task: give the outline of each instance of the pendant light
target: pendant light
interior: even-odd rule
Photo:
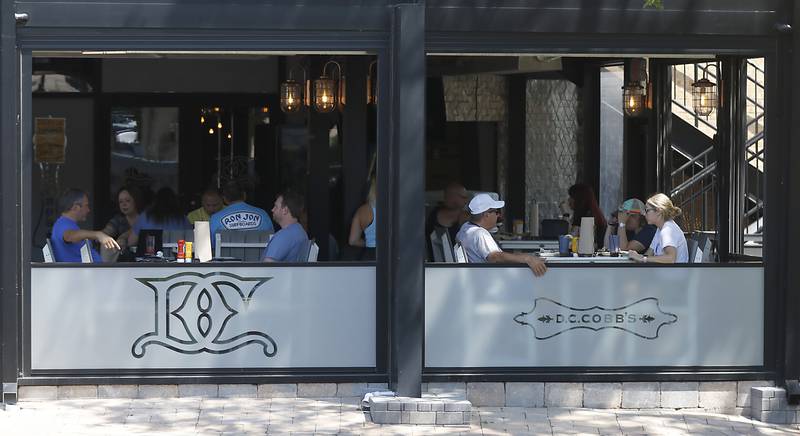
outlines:
[[[303,86],[294,80],[293,79],[292,75],[294,68],[289,71],[289,78],[280,85],[280,106],[282,111],[287,114],[298,112],[304,104],[303,91]],[[305,69],[299,66],[303,71],[303,84],[306,80],[305,78],[306,74]]]
[[[716,67],[716,64],[711,64],[703,68],[703,78],[693,83],[692,85],[693,109],[697,115],[707,117],[717,108],[718,102],[716,84],[710,81],[707,77],[708,69],[712,66]]]
[[[322,74],[319,79],[314,81],[314,106],[317,111],[321,113],[329,113],[336,109],[337,105],[341,100],[343,89],[341,86],[342,78],[342,69],[340,64],[335,61],[328,61],[323,67]],[[334,77],[339,80],[334,80],[333,75],[329,76],[327,70],[329,65],[335,66],[335,71],[338,75]],[[340,86],[337,88],[337,81]]]

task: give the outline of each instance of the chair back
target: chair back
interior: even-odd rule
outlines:
[[[92,257],[90,241],[86,239],[81,247],[80,251],[81,257],[81,263],[93,263],[93,257]]]
[[[692,238],[686,240],[687,244],[688,254],[688,263],[697,263],[698,247],[698,241]]]
[[[431,244],[433,259],[434,262],[443,262],[445,261],[442,241],[437,232],[435,228],[429,235]]]
[[[454,247],[455,262],[460,263],[468,263],[468,261],[465,249],[463,247],[460,243],[456,243]]]
[[[316,262],[318,257],[319,251],[319,246],[312,240],[313,241],[309,241],[309,246],[308,253],[306,261],[309,262]]]
[[[55,261],[52,249],[52,244],[49,238],[47,238],[45,242],[45,244],[42,248],[42,252],[44,261],[46,263],[54,263]]]
[[[241,259],[246,262],[260,262],[261,256],[273,233],[270,231],[246,230],[224,230],[215,234],[215,257],[233,257]]]
[[[692,235],[698,242],[698,251],[695,262],[704,263],[709,263],[713,262],[713,241],[711,237],[707,234],[703,233],[696,233]]]
[[[560,235],[564,235],[569,233],[569,222],[562,219],[545,219],[540,222],[541,229],[539,237],[543,239],[557,239]]]
[[[452,243],[450,239],[449,232],[443,228],[440,235],[444,257],[444,261],[448,263],[454,263],[455,259],[453,247]]]

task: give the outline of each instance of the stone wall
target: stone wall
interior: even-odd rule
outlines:
[[[502,199],[506,197],[506,186],[508,154],[508,139],[507,82],[504,76],[488,74],[471,75],[443,76],[446,121],[492,121],[497,122],[497,186]]]
[[[526,87],[527,98],[526,109],[526,223],[530,222],[530,206],[534,201],[539,203],[539,219],[559,218],[561,214],[559,203],[566,199],[568,188],[580,178],[582,133],[581,106],[580,90],[574,83],[564,80],[529,80]]]

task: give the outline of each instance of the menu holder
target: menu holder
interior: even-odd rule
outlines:
[[[200,262],[209,262],[212,258],[210,227],[208,221],[195,221],[194,226],[194,246],[193,246],[196,256]]]
[[[582,217],[580,227],[580,237],[578,243],[578,255],[588,255],[590,256],[594,254],[594,242],[595,238],[594,231],[594,217]]]

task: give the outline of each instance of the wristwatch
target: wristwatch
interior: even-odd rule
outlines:
[[[618,226],[619,228],[623,228],[625,227],[625,223],[624,222],[620,222],[619,224],[618,222]]]
[[[648,258],[647,256],[643,256],[643,263],[647,263],[648,262]]]

